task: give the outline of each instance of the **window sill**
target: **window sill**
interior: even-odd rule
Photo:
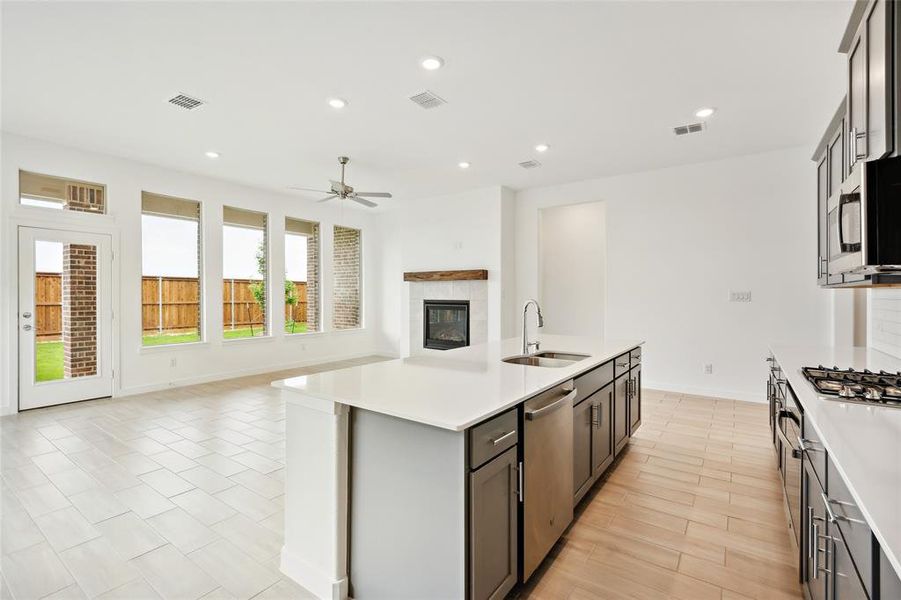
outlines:
[[[334,329],[328,332],[329,333],[340,334],[357,333],[365,331],[365,327],[361,326],[360,327],[340,329]]]
[[[227,339],[223,339],[223,346],[247,344],[257,342],[272,342],[275,338],[270,334],[266,335],[242,338]]]
[[[328,334],[330,332],[320,331],[313,331],[309,332],[305,332],[289,333],[285,332],[283,335],[284,339],[296,339],[301,338],[320,337]]]
[[[197,342],[189,342],[169,344],[163,344],[148,346],[141,346],[139,349],[139,354],[154,354],[175,351],[183,351],[195,349],[208,348],[210,345],[208,341],[199,341]]]

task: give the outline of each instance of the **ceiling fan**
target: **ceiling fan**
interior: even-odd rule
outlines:
[[[392,198],[392,194],[385,192],[356,192],[353,187],[345,184],[345,165],[349,163],[349,158],[345,156],[339,156],[338,161],[341,166],[341,181],[330,180],[331,185],[331,189],[327,191],[323,190],[291,186],[288,187],[295,190],[324,193],[329,195],[317,202],[324,202],[335,198],[348,199],[368,207],[376,207],[378,204],[365,198]]]

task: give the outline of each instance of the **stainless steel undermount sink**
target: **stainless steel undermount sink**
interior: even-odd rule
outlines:
[[[557,368],[565,367],[581,360],[589,357],[589,355],[583,354],[552,351],[544,351],[526,356],[522,355],[509,357],[501,360],[506,363],[530,366]]]

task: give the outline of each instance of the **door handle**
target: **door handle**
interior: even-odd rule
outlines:
[[[30,324],[25,324],[21,327],[26,331],[31,331],[33,328],[34,327]]]
[[[527,409],[525,412],[525,418],[528,420],[534,420],[561,407],[562,405],[571,400],[577,395],[578,389],[574,389],[552,403],[539,409]]]

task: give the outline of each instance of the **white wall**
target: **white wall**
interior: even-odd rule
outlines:
[[[513,192],[498,185],[440,197],[399,201],[397,208],[378,217],[385,244],[379,249],[385,258],[386,267],[383,271],[383,317],[385,324],[384,341],[386,345],[396,344],[399,354],[406,356],[410,354],[410,319],[415,317],[409,310],[410,286],[402,281],[403,272],[445,270],[488,269],[487,301],[488,340],[499,339],[503,336],[505,305],[515,297],[512,293],[505,295],[504,289],[514,290],[513,264],[514,200]]]
[[[539,267],[541,303],[545,319],[544,332],[554,334],[604,336],[606,307],[606,243],[605,202],[588,202],[580,204],[544,208],[539,211]]]
[[[876,288],[869,291],[869,346],[892,355],[901,358],[901,289]]]
[[[11,332],[16,332],[16,227],[27,224],[110,232],[118,249],[114,269],[119,281],[113,301],[118,308],[115,328],[116,394],[128,394],[171,386],[385,351],[384,334],[380,321],[381,275],[381,237],[373,213],[344,209],[332,204],[321,205],[293,197],[165,169],[110,156],[90,153],[6,133],[2,134],[2,261],[0,267],[3,325],[0,341],[0,375],[3,381],[0,408],[5,414],[17,410],[17,340]],[[221,246],[222,206],[226,205],[268,212],[270,225],[270,273],[284,272],[284,217],[290,216],[322,223],[322,276],[324,333],[286,337],[281,328],[282,313],[273,307],[272,337],[223,342],[222,337]],[[199,345],[165,348],[141,348],[141,190],[202,201],[205,342]],[[334,223],[363,229],[364,299],[364,330],[330,332],[331,244]],[[108,193],[108,216],[98,216],[23,207],[18,204],[18,173],[19,169],[106,184]]]
[[[637,338],[646,340],[644,375],[647,387],[752,400],[764,400],[765,357],[769,343],[827,344],[830,340],[831,295],[818,288],[811,269],[816,259],[815,181],[808,148],[793,148],[714,162],[519,191],[516,208],[517,292],[519,300],[538,294],[539,209],[559,205],[601,201],[606,203],[607,239],[607,300],[606,333],[610,339]],[[752,303],[728,303],[729,290],[751,290]],[[713,363],[713,375],[703,375],[703,364]]]

